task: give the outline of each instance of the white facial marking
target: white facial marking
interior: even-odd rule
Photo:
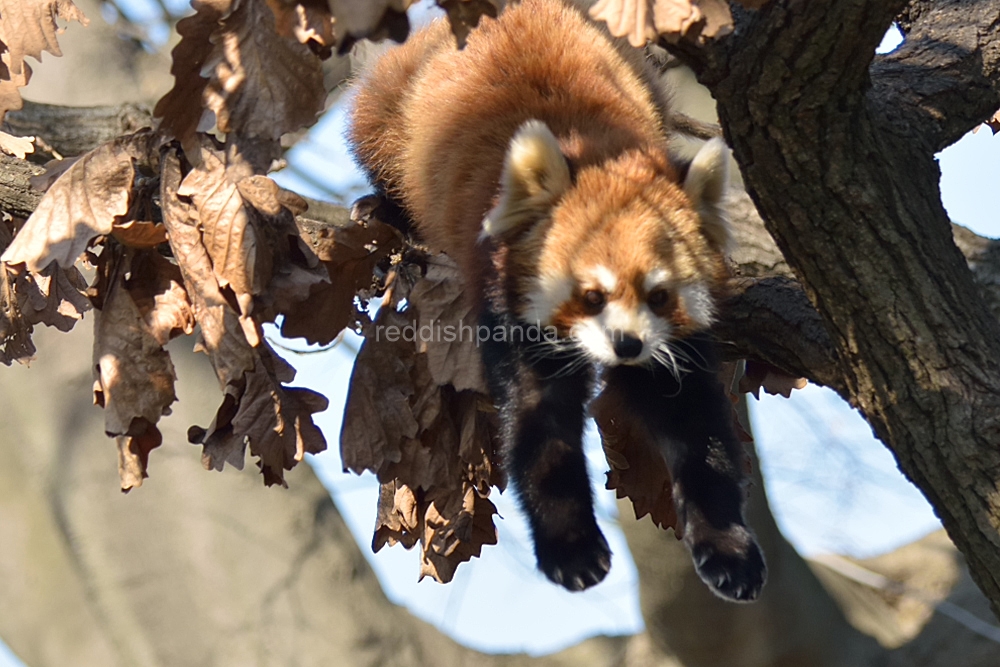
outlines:
[[[558,309],[572,297],[574,281],[571,277],[564,275],[543,275],[538,278],[534,287],[527,296],[527,305],[522,315],[524,321],[532,324],[536,323],[546,326],[552,323],[552,319]]]
[[[598,265],[591,272],[592,276],[604,291],[609,293],[613,292],[617,284],[617,278],[611,270],[602,265]]]
[[[650,360],[659,346],[669,339],[670,325],[664,319],[657,317],[645,303],[637,309],[624,307],[620,302],[611,301],[600,314],[585,318],[573,328],[571,335],[578,340],[585,351],[599,363],[610,366],[621,364],[640,365]],[[614,352],[614,342],[624,334],[635,336],[643,342],[642,351],[634,358],[622,359]]]
[[[678,288],[678,294],[689,317],[701,328],[706,328],[710,327],[715,317],[715,307],[708,288],[704,283],[695,283]]]
[[[664,286],[668,282],[670,275],[666,269],[660,268],[656,268],[648,273],[644,280],[643,287],[646,294],[647,294],[657,287]]]

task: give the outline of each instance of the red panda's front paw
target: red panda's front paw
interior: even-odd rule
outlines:
[[[761,550],[751,532],[744,526],[735,525],[724,531],[720,531],[713,539],[697,542],[690,546],[691,555],[698,575],[714,593],[725,599],[738,602],[751,602],[757,599],[766,581],[767,571]]]
[[[597,527],[584,538],[571,540],[536,540],[535,550],[539,569],[552,581],[573,592],[585,590],[601,582],[610,570],[611,562],[611,552],[606,540]]]

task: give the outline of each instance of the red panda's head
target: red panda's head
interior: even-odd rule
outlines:
[[[602,365],[661,363],[677,368],[676,356],[684,353],[671,343],[710,326],[715,315],[715,296],[725,273],[723,254],[731,237],[722,204],[727,185],[728,150],[720,138],[706,143],[690,165],[682,182],[662,149],[624,151],[612,159],[580,168],[574,178],[557,139],[544,123],[529,120],[514,135],[505,160],[499,201],[484,221],[482,233],[510,246],[508,269],[516,283],[515,310],[521,322],[556,328],[564,345],[568,344]]]

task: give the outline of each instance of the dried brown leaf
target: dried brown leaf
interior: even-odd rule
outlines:
[[[606,22],[610,32],[614,37],[627,37],[629,43],[638,48],[644,46],[647,42],[655,39],[657,35],[652,16],[652,8],[647,0],[599,0],[589,10],[590,15],[594,20]]]
[[[351,376],[341,435],[341,457],[345,468],[359,474],[366,470],[379,472],[390,463],[402,460],[401,448],[404,441],[416,439],[419,431],[419,424],[410,407],[410,398],[415,393],[411,375],[415,354],[412,343],[399,338],[391,341],[389,336],[380,335],[377,327],[403,327],[406,323],[405,316],[390,308],[383,308],[370,328],[355,363]]]
[[[412,289],[408,298],[419,314],[418,327],[418,351],[426,354],[431,374],[437,385],[451,385],[458,391],[467,389],[487,393],[480,355],[476,343],[477,320],[472,303],[465,293],[465,286],[459,275],[457,265],[444,255],[438,255],[428,260],[426,274]]]
[[[116,223],[111,230],[113,236],[124,245],[138,249],[151,249],[167,241],[166,229],[161,224],[144,221],[130,220],[123,223]]]
[[[276,141],[284,134],[312,124],[322,109],[325,98],[320,60],[308,48],[294,39],[279,35],[276,28],[275,15],[264,0],[196,2],[197,14],[177,23],[182,40],[172,52],[175,86],[156,105],[154,115],[163,119],[162,128],[178,137],[187,148],[201,120],[203,108],[214,112],[219,130],[245,137]]]
[[[290,470],[309,453],[319,453],[327,447],[325,439],[312,420],[312,414],[326,409],[329,403],[325,397],[308,389],[283,387],[272,364],[276,358],[264,344],[253,371],[246,374],[242,391],[237,387],[234,393],[228,392],[212,426],[206,431],[189,433],[189,438],[204,445],[203,462],[206,468],[221,470],[226,461],[241,469],[244,446],[249,445],[251,454],[256,456],[266,485],[280,484],[285,486],[284,471]]]
[[[136,423],[134,430],[141,431],[135,435],[123,436],[116,436],[116,442],[118,449],[119,473],[122,492],[127,493],[133,488],[141,487],[144,479],[148,477],[147,470],[149,453],[162,444],[162,435],[156,426],[148,423],[144,425]]]
[[[606,457],[610,467],[607,477],[606,489],[615,490],[618,498],[628,497],[632,502],[637,520],[649,513],[654,524],[662,528],[673,528],[678,535],[678,519],[673,501],[671,477],[662,453],[644,424],[633,416],[621,396],[610,388],[605,388],[592,403],[590,409],[599,428]]]
[[[394,480],[380,485],[380,490],[375,531],[373,536],[372,549],[376,554],[385,545],[393,546],[399,542],[407,549],[412,548],[420,539],[421,516],[417,499],[413,489]]]
[[[174,384],[176,377],[169,355],[149,329],[145,320],[126,287],[125,276],[130,270],[134,251],[116,252],[110,248],[104,252],[113,254],[102,268],[109,273],[108,290],[103,299],[103,307],[95,312],[94,367],[94,401],[105,409],[105,431],[110,435],[142,435],[147,425],[155,424],[162,415],[169,414],[169,407],[176,399]],[[144,420],[145,424],[134,427],[135,420]]]
[[[502,0],[437,0],[438,5],[446,11],[452,31],[455,36],[459,48],[463,48],[471,31],[478,26],[480,20],[484,15],[495,19],[502,9]]]
[[[27,154],[34,152],[34,137],[19,137],[13,136],[5,132],[0,132],[0,148],[3,152],[24,160]]]
[[[134,255],[131,265],[131,276],[126,286],[142,318],[144,327],[160,345],[164,345],[176,336],[193,333],[195,321],[193,311],[183,284],[183,279],[179,268],[161,255],[153,252],[141,252]]]
[[[12,75],[2,62],[4,57],[0,55],[0,62],[4,66],[0,66],[0,122],[4,121],[6,112],[22,109],[23,101],[19,89],[27,85],[33,72],[27,63],[23,63],[23,72],[19,75]],[[6,68],[6,77],[1,74]]]
[[[733,29],[733,19],[729,5],[728,0],[695,0],[702,14],[703,19],[700,24],[693,26],[692,30],[684,34],[685,38],[696,39],[703,42],[707,39],[722,37],[731,33]]]
[[[89,22],[85,15],[69,0],[0,0],[0,28],[3,42],[7,47],[7,52],[3,56],[4,63],[12,75],[16,76],[24,73],[22,68],[24,57],[29,55],[40,62],[44,50],[55,56],[62,56],[56,35],[63,30],[56,23],[56,18],[68,21],[75,20],[86,26]]]
[[[220,20],[229,13],[232,2],[228,0],[192,1],[197,14],[181,19],[175,27],[181,39],[171,52],[172,60],[171,72],[175,80],[173,88],[158,101],[154,109],[154,117],[163,119],[159,129],[178,138],[187,149],[192,146],[192,141],[206,111],[203,99],[209,80],[202,76],[203,66],[215,47],[211,40],[214,33],[220,29]]]
[[[294,38],[303,44],[313,43],[320,52],[320,57],[326,58],[335,43],[334,20],[328,0],[304,0],[300,3],[293,0],[267,0],[268,4],[275,16],[277,33],[283,37]]]
[[[261,292],[266,281],[265,275],[270,267],[261,266],[268,256],[268,249],[252,225],[237,185],[228,177],[225,159],[220,152],[208,148],[202,150],[200,163],[186,175],[177,191],[177,196],[191,199],[197,212],[201,231],[201,242],[211,258],[211,265],[220,286],[231,289],[239,306],[241,317],[248,318],[253,309],[253,295]]]
[[[683,38],[703,41],[707,38],[721,37],[732,31],[733,26],[732,17],[726,0],[599,0],[590,10],[590,16],[596,20],[606,22],[612,35],[619,37],[626,37],[633,46],[640,47],[661,35],[669,41],[675,42]]]
[[[472,486],[464,485],[458,492],[434,489],[427,494],[422,533],[422,555],[420,579],[429,575],[442,584],[451,581],[458,565],[480,555],[483,545],[497,545],[497,532],[493,519],[497,508],[488,498],[480,496]]]
[[[241,382],[244,375],[255,367],[255,354],[245,335],[243,326],[237,313],[222,293],[209,254],[202,242],[198,212],[194,205],[179,198],[177,193],[181,179],[180,163],[176,153],[170,152],[163,161],[161,203],[163,210],[164,225],[167,229],[171,248],[179,266],[196,320],[201,329],[202,347],[209,355],[223,389]]]
[[[90,309],[91,304],[86,295],[86,281],[75,267],[62,269],[55,265],[51,265],[38,273],[22,272],[17,278],[17,290],[22,296],[20,303],[20,310],[27,323],[32,325],[41,323],[65,332],[71,330],[75,323],[83,318],[83,313]]]
[[[400,236],[388,225],[373,220],[366,223],[358,223],[335,227],[314,225],[300,226],[302,237],[324,264],[329,276],[329,282],[315,285],[307,298],[287,310],[282,325],[282,335],[289,338],[302,337],[311,343],[326,344],[333,340],[345,327],[352,326],[358,319],[354,301],[359,292],[371,289],[376,266],[398,250],[401,244]]]
[[[72,167],[81,156],[49,160],[44,166],[44,172],[31,177],[29,181],[32,187],[40,192],[46,192],[65,171]]]
[[[5,265],[0,264],[0,362],[8,366],[14,361],[26,362],[32,359],[36,350],[31,340],[32,327],[21,314],[19,301],[20,297],[17,291],[17,276],[11,274]],[[5,226],[0,222],[0,231]]]
[[[793,390],[803,388],[809,383],[805,378],[792,376],[769,364],[752,360],[748,360],[743,378],[739,382],[739,392],[750,393],[759,399],[759,392],[762,387],[767,394],[778,395],[789,398]]]
[[[24,263],[30,271],[37,272],[54,262],[63,267],[71,267],[80,255],[96,237],[109,234],[118,218],[125,215],[129,209],[137,161],[147,161],[150,152],[152,136],[147,130],[107,143],[82,156],[53,183],[41,200],[38,206],[3,254],[2,260],[11,265]]]

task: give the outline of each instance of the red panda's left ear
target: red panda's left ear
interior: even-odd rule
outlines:
[[[728,212],[725,205],[725,200],[728,188],[729,149],[721,138],[714,138],[703,145],[689,166],[684,182],[684,189],[699,215],[701,219],[703,231],[709,241],[721,251],[726,252],[732,243]]]
[[[500,201],[483,221],[482,236],[501,236],[528,223],[534,222],[544,217],[563,193],[571,186],[571,179],[569,166],[553,133],[542,121],[529,120],[520,127],[510,143],[505,160],[501,180]]]

